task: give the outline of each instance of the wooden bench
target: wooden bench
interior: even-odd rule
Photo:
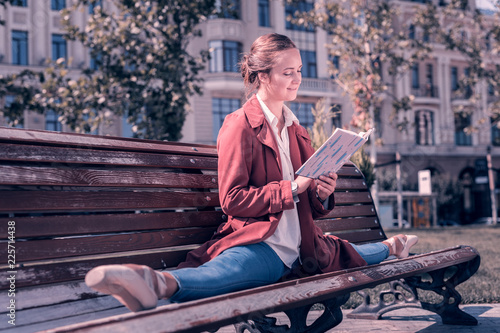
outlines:
[[[283,311],[290,317],[291,327],[287,332],[322,332],[341,323],[342,315],[340,307],[348,300],[350,293],[388,282],[394,299],[388,303],[382,296],[380,304],[364,304],[353,316],[377,318],[387,311],[405,306],[421,307],[440,314],[444,323],[475,325],[477,320],[459,309],[460,297],[455,287],[475,273],[480,263],[479,254],[470,246],[459,246],[399,260],[389,260],[377,265],[312,276],[206,299],[178,304],[162,301],[156,309],[132,314],[112,297],[99,294],[86,287],[83,281],[86,272],[98,265],[114,263],[132,263],[145,264],[157,269],[170,269],[182,262],[187,252],[210,238],[226,217],[220,209],[217,188],[217,154],[214,146],[176,143],[4,128],[0,128],[0,229],[3,241],[0,258],[1,317],[0,329],[28,332],[47,330],[54,332],[158,332],[198,332],[235,324],[237,331],[285,331],[264,315]],[[316,221],[325,233],[332,233],[358,244],[386,240],[362,175],[353,164],[341,168],[336,194],[336,207],[327,218]],[[319,303],[328,309],[312,326],[306,327],[305,320],[311,307]],[[435,292],[442,296],[442,302],[432,304],[419,301],[417,289]]]

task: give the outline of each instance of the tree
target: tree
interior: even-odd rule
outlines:
[[[190,55],[187,51],[188,43],[202,32],[196,27],[213,12],[215,0],[197,0],[193,1],[169,0],[147,1],[113,0],[105,3],[113,5],[103,8],[97,0],[79,0],[61,12],[66,39],[82,43],[89,51],[92,58],[92,67],[82,70],[80,77],[70,71],[71,62],[65,63],[64,59],[60,59],[45,70],[32,98],[27,104],[27,108],[42,113],[53,109],[58,115],[61,122],[80,132],[92,131],[101,123],[112,120],[113,116],[126,116],[129,123],[133,125],[134,137],[175,141],[181,139],[181,131],[189,104],[188,97],[194,94],[201,94],[201,79],[198,75],[208,58],[208,51],[204,50],[199,55]],[[92,5],[92,12],[84,29],[72,24],[72,12],[87,10],[86,5]]]
[[[477,119],[476,123],[472,123],[464,129],[469,134],[478,130],[483,126],[500,126],[500,67],[498,63],[500,51],[500,3],[496,1],[496,11],[490,15],[486,15],[480,10],[471,11],[467,5],[467,1],[452,0],[449,5],[442,9],[440,27],[438,37],[439,42],[444,45],[446,49],[456,51],[463,56],[467,64],[467,75],[463,75],[459,81],[459,88],[454,92],[455,96],[469,102],[456,105],[454,111],[458,117],[470,115],[474,112],[485,111]],[[486,111],[483,107],[483,100],[487,100]]]
[[[362,0],[324,0],[315,2],[313,9],[306,13],[296,12],[292,21],[297,24],[316,27],[325,30],[330,38],[330,42],[327,46],[330,54],[329,69],[331,75],[336,84],[351,98],[354,108],[354,114],[350,125],[359,130],[365,130],[373,125],[375,111],[380,107],[384,99],[392,98],[393,112],[392,118],[397,126],[403,130],[408,123],[403,116],[403,121],[396,116],[399,112],[409,110],[412,96],[398,96],[394,94],[391,87],[394,83],[387,78],[383,78],[382,66],[386,66],[389,76],[395,80],[408,71],[414,63],[426,57],[431,50],[429,43],[423,40],[413,39],[409,36],[410,26],[417,27],[427,31],[433,28],[424,9],[419,9],[409,22],[403,22],[397,2],[385,0],[366,1]],[[292,4],[297,1],[287,0]]]

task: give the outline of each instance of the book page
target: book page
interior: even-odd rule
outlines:
[[[331,172],[337,172],[350,158],[368,139],[373,130],[373,128],[365,132],[357,133],[343,129],[337,128],[327,141],[297,170],[296,174],[310,178],[317,178],[321,175]]]

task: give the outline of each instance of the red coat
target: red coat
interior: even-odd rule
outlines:
[[[219,133],[217,148],[219,157],[218,163],[219,195],[222,209],[228,217],[228,221],[222,224],[212,239],[189,253],[185,262],[178,267],[196,267],[213,258],[226,249],[235,246],[261,242],[273,234],[280,220],[283,210],[294,208],[290,182],[283,180],[280,155],[274,134],[264,114],[255,95],[242,106],[242,108],[228,115]],[[347,241],[331,236],[324,236],[320,228],[314,225],[313,219],[324,216],[330,212],[334,205],[333,193],[330,199],[330,210],[326,210],[316,196],[316,187],[313,181],[308,190],[300,194],[297,206],[300,223],[302,241],[300,250],[303,267],[308,273],[326,272],[366,265],[366,263]],[[295,171],[314,153],[307,131],[301,126],[295,123],[288,128],[290,144],[290,153]]]

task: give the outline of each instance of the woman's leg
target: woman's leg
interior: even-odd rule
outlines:
[[[85,280],[88,286],[103,293],[112,295],[133,312],[156,307],[157,299],[169,298],[173,301],[178,302],[218,295],[229,292],[270,284],[279,280],[285,271],[285,266],[277,254],[265,243],[245,245],[228,249],[212,260],[197,268],[187,268],[166,272],[158,272],[147,266],[130,264],[124,265],[109,265],[96,267],[88,273]]]
[[[367,244],[357,245],[350,243],[353,247],[367,263],[368,265],[377,264],[381,262],[386,259],[389,255],[390,251],[389,252],[389,247],[385,244],[381,242],[377,243],[373,243]]]
[[[373,264],[377,264],[389,257],[391,254],[399,258],[404,258],[408,257],[410,248],[418,242],[418,237],[414,235],[404,235],[400,234],[378,243],[363,244],[359,245],[351,244],[354,248],[369,265]]]
[[[226,293],[270,284],[279,280],[284,273],[286,267],[276,253],[264,242],[245,246],[239,246],[228,249],[212,260],[196,268],[187,268],[171,271],[167,273],[173,276],[178,284],[178,291],[169,299],[174,302],[180,302],[214,296]]]

